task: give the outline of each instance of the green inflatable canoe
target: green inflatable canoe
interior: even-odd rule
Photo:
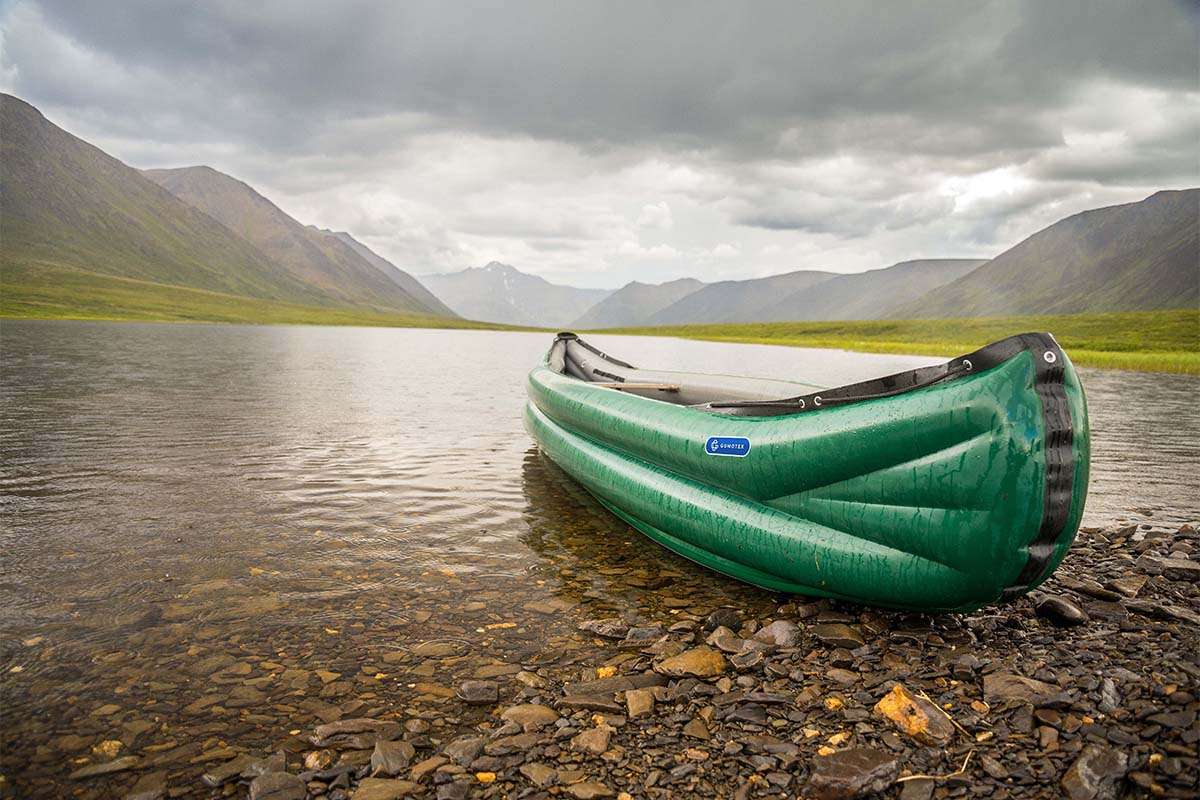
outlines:
[[[1078,528],[1088,488],[1089,444],[1085,397],[1074,368],[1052,336],[1042,333],[1016,335],[945,363],[832,389],[794,382],[640,369],[607,355],[570,333],[561,333],[528,378],[527,429],[544,452],[618,517],[673,551],[721,573],[764,588],[923,611],[968,610],[1021,595],[1045,580],[1062,560]]]

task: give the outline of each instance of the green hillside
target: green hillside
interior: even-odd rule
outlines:
[[[244,182],[206,166],[147,170],[142,174],[169,191],[179,199],[217,220],[281,266],[298,281],[318,289],[336,303],[387,311],[397,310],[408,313],[434,313],[435,309],[424,303],[334,233],[303,225]]]
[[[30,276],[29,270],[13,270],[18,265],[55,264],[107,275],[272,300],[317,305],[329,303],[318,290],[297,281],[265,255],[212,218],[186,204],[124,164],[48,122],[34,107],[10,95],[0,95],[0,161],[4,166],[0,178],[0,245],[5,269],[2,275],[5,296],[18,290],[17,281]]]
[[[3,276],[3,290],[0,294],[0,317],[15,318],[285,324],[352,325],[397,327],[502,329],[506,326],[468,321],[456,317],[382,312],[351,308],[322,307],[274,301],[95,273],[68,266],[44,263],[13,263],[0,258],[0,272]]]
[[[916,316],[947,317],[1016,314],[1060,314],[1200,307],[1200,189],[1158,192],[1142,201],[1086,211],[1064,219],[1035,234],[967,275],[892,311],[887,316],[902,319]]]

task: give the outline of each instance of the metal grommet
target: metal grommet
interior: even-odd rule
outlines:
[[[806,406],[805,400],[803,398],[799,399],[798,404],[801,409],[805,408]]]
[[[962,367],[968,371],[973,368],[972,362],[968,359],[963,359],[962,363]]]
[[[821,406],[821,398],[820,396],[816,396],[813,400],[814,406]]]
[[[1043,355],[1044,361],[1049,364],[1054,364],[1057,360],[1057,356],[1055,352],[1051,351],[1045,351]]]

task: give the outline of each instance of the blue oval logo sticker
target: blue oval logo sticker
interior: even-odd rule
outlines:
[[[750,452],[751,444],[748,438],[731,436],[709,436],[705,445],[705,451],[708,455],[717,456],[744,457]]]

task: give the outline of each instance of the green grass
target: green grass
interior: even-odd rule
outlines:
[[[5,263],[0,268],[0,317],[13,318],[283,324],[350,325],[398,327],[499,329],[514,329],[507,326],[451,318],[354,308],[326,308],[263,300],[203,290],[93,273],[71,267],[43,263],[34,265]]]
[[[1070,315],[834,322],[793,322],[624,328],[602,331],[606,333],[680,337],[718,341],[845,349],[867,352],[921,354],[951,357],[1019,332],[1050,331],[1078,366],[1200,375],[1200,310],[1161,311]]]
[[[955,356],[1018,332],[1047,331],[1053,333],[1078,366],[1200,375],[1200,310],[887,321],[796,322],[605,329],[603,333],[667,336],[719,341],[846,349],[855,351]],[[327,308],[277,302],[99,274],[55,264],[6,264],[0,265],[0,317],[17,318],[337,325],[514,330],[530,329],[457,319],[352,308]]]

